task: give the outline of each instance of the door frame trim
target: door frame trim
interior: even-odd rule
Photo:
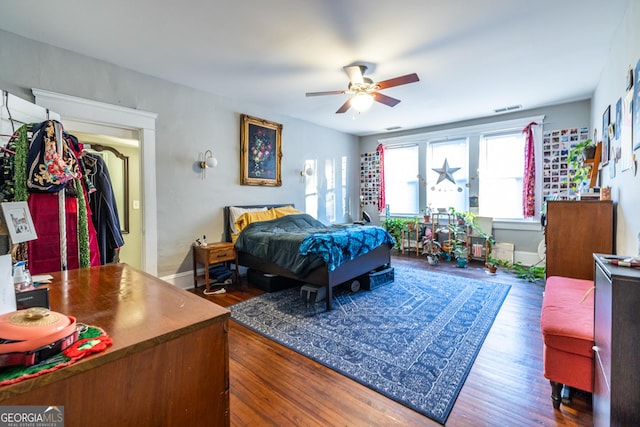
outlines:
[[[36,104],[46,108],[59,114],[63,123],[65,119],[137,131],[140,142],[141,158],[141,173],[142,177],[141,188],[141,196],[143,209],[142,228],[142,264],[145,272],[157,276],[158,267],[157,262],[157,212],[155,150],[155,124],[158,114],[131,108],[105,103],[40,89],[32,88]]]

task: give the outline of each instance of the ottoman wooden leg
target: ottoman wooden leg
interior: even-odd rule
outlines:
[[[552,390],[551,398],[552,400],[553,406],[556,410],[560,408],[561,400],[561,395],[563,387],[563,384],[552,381],[550,381],[551,386]]]

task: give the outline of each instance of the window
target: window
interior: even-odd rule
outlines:
[[[434,142],[428,144],[427,158],[426,191],[427,204],[433,208],[441,208],[448,209],[452,207],[459,211],[468,211],[468,183],[469,179],[468,166],[468,146],[466,138]],[[445,179],[438,183],[439,178],[444,175],[432,169],[442,169],[447,162],[449,175],[455,182]]]
[[[531,122],[543,123],[545,116],[535,116],[462,127],[402,136],[379,140],[385,147],[385,167],[386,197],[392,215],[418,215],[424,207],[447,209],[451,207],[458,211],[471,211],[480,215],[511,222],[529,222],[523,215],[522,196],[524,176],[524,149],[525,139],[521,130]],[[446,178],[437,183],[441,174],[432,169],[443,169],[445,159],[454,183]],[[536,183],[536,198],[541,190],[540,184]],[[540,210],[541,201],[536,199],[536,211]]]
[[[481,137],[480,142],[479,173],[479,215],[505,219],[523,219],[522,195],[523,189],[524,157],[524,138],[520,132],[511,132],[513,133]]]
[[[419,157],[417,145],[401,147],[393,147],[385,148],[384,158],[385,191],[386,201],[392,215],[401,214],[407,214],[416,215],[419,211],[418,163]]]

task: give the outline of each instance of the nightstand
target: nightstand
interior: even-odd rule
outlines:
[[[227,242],[219,242],[201,246],[193,245],[193,260],[194,288],[197,288],[199,280],[204,280],[207,292],[210,292],[209,266],[221,263],[234,263],[234,268],[233,272],[236,285],[239,285],[238,265],[237,254],[233,243]],[[202,264],[204,267],[204,276],[197,276],[197,264]]]

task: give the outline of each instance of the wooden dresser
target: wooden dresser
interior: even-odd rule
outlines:
[[[614,206],[612,201],[547,201],[547,219],[545,229],[546,259],[546,277],[559,276],[580,279],[593,280],[593,253],[614,254]]]
[[[50,286],[51,310],[77,317],[78,322],[103,328],[113,340],[113,345],[104,352],[86,358],[73,365],[27,380],[0,388],[0,405],[64,405],[65,426],[229,426],[229,397],[228,310],[124,264],[113,264],[104,266],[53,273],[53,282]]]
[[[640,353],[640,317],[639,313],[640,301],[640,269],[614,266],[603,261],[604,255],[595,254],[594,342],[594,369],[593,418],[595,426],[640,426],[640,365],[637,358]]]

